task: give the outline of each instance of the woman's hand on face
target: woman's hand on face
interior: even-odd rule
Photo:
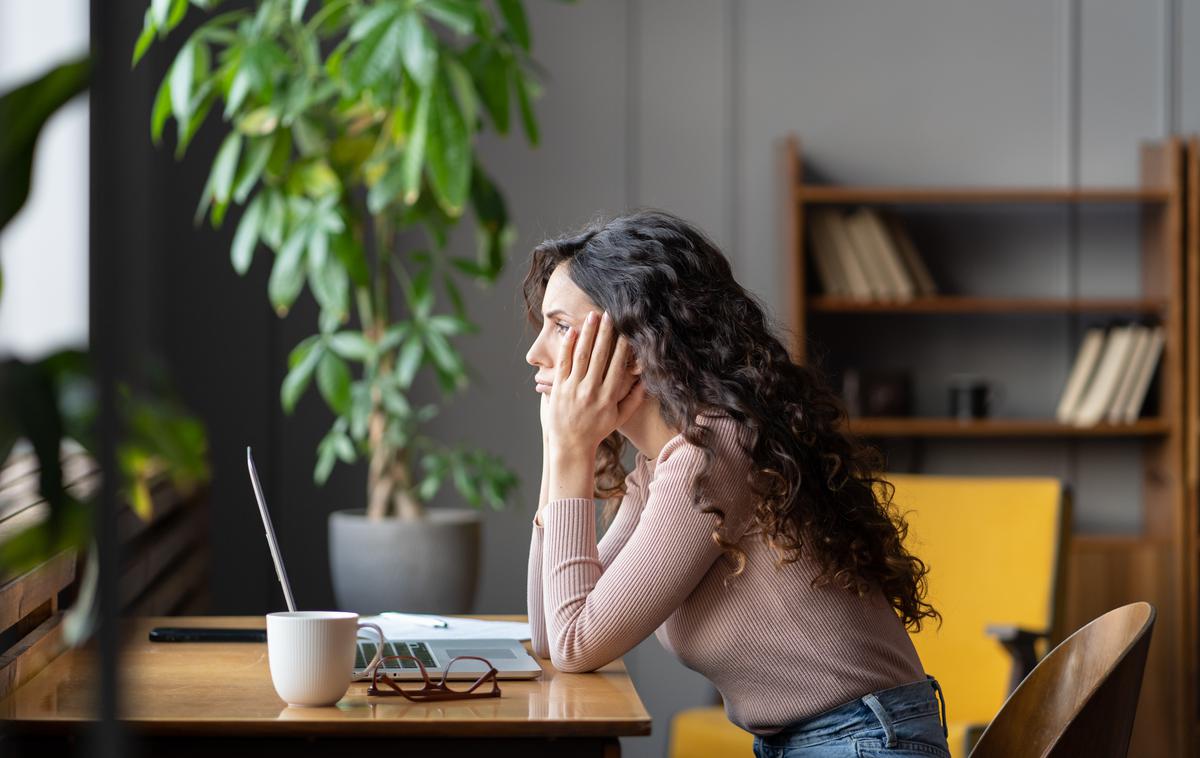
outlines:
[[[543,428],[553,449],[593,456],[601,441],[626,422],[645,398],[645,390],[637,375],[626,365],[632,354],[627,338],[616,334],[607,313],[602,316],[590,311],[581,332],[571,328],[560,348],[553,387],[547,400],[543,397]]]

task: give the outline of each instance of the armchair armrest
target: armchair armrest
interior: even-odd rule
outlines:
[[[1025,629],[1012,625],[988,625],[985,630],[988,635],[996,639],[1012,657],[1012,666],[1008,690],[1010,695],[1038,663],[1038,657],[1034,646],[1037,641],[1050,636],[1047,631]]]

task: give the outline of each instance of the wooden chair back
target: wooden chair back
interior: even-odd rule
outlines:
[[[1139,602],[1114,609],[1081,628],[1051,651],[1008,699],[971,753],[971,758],[1036,758],[1078,756],[1124,758],[1127,754],[1156,610],[1148,603]]]

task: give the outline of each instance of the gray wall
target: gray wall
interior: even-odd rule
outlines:
[[[1136,142],[1181,130],[1200,130],[1200,0],[943,0],[800,2],[793,0],[586,0],[575,5],[529,0],[537,58],[552,72],[539,111],[545,143],[533,150],[514,140],[483,139],[484,162],[505,190],[520,231],[510,267],[495,289],[474,293],[469,307],[487,333],[461,342],[479,381],[432,423],[435,435],[500,451],[524,480],[520,503],[508,513],[488,514],[479,612],[523,611],[525,558],[540,469],[538,417],[524,354],[533,334],[522,324],[517,287],[530,246],[598,215],[644,204],[663,207],[696,221],[726,250],[740,279],[774,308],[781,304],[781,208],[776,174],[777,140],[790,131],[802,136],[806,158],[830,181],[920,184],[1127,184],[1136,181]],[[278,412],[278,387],[285,355],[314,322],[302,309],[278,323],[265,305],[266,260],[259,260],[246,281],[233,276],[227,260],[228,232],[192,231],[189,217],[214,143],[211,134],[200,139],[202,157],[175,167],[163,152],[153,161],[148,204],[182,187],[167,217],[148,216],[150,244],[161,249],[165,320],[147,330],[169,356],[184,395],[210,423],[214,470],[215,612],[258,612],[280,606],[246,481],[240,452],[247,441],[256,444],[300,603],[314,607],[331,603],[324,523],[329,511],[363,502],[362,471],[339,469],[324,490],[310,484],[314,447],[329,419],[311,396],[291,420]],[[1133,293],[1138,285],[1131,217],[1049,210],[1022,211],[1018,225],[1006,210],[912,218],[913,230],[937,274],[949,285],[975,292],[1063,295]],[[920,367],[918,409],[939,412],[947,373],[971,370],[991,377],[1005,390],[1001,415],[1047,414],[1054,406],[1083,323],[1060,318],[1026,317],[939,325],[937,348],[908,342],[902,328],[865,331],[847,320],[848,347],[830,360],[848,362],[862,351]],[[897,469],[920,457],[925,471],[1048,473],[1068,479],[1076,489],[1078,528],[1096,531],[1133,530],[1140,524],[1136,441],[1020,443],[990,441],[890,450]],[[625,743],[628,756],[662,755],[671,713],[712,698],[703,679],[678,665],[651,638],[626,657],[654,719],[654,735]],[[146,114],[134,112],[130,129],[145,130]],[[140,14],[131,13],[129,41],[140,27]],[[139,78],[146,107],[154,90]],[[148,63],[161,69],[169,59],[164,53]]]

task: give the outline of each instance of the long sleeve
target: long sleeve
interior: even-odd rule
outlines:
[[[636,457],[636,463],[626,480],[626,493],[614,519],[596,548],[602,569],[608,566],[621,550],[635,530],[647,495],[647,480],[653,471],[654,461],[639,452]],[[535,655],[542,658],[551,658],[547,636],[543,597],[543,582],[542,578],[544,527],[534,522],[532,526],[527,575],[527,611],[531,632],[531,644]]]
[[[595,540],[595,503],[589,499],[561,499],[550,502],[544,510],[542,575],[546,620],[546,641],[552,661],[562,671],[576,672],[593,670],[626,653],[661,625],[696,587],[722,552],[712,539],[717,517],[692,502],[693,480],[706,465],[703,452],[679,435],[667,443],[660,453],[638,521],[609,565],[604,565]],[[710,494],[727,515],[727,528],[744,521],[744,513],[731,513],[722,495],[744,480],[744,470],[729,453],[734,449],[735,426],[729,423],[715,428],[712,443],[717,453],[716,469],[709,472]]]

